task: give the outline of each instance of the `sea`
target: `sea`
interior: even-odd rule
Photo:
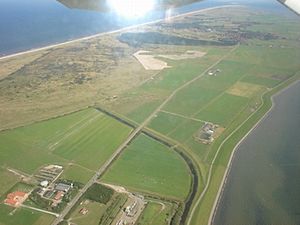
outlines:
[[[84,9],[84,7],[77,7],[70,8],[70,4],[74,6],[74,2],[85,2],[76,0],[0,0],[0,57],[11,54],[34,49],[68,41],[100,33],[110,31],[129,26],[161,19],[165,17],[165,9],[157,10],[152,10],[142,17],[134,18],[124,18],[112,10],[103,10],[97,11]],[[283,8],[280,4],[273,0],[206,0],[202,1],[195,1],[194,3],[172,9],[172,15],[176,15],[201,9],[211,7],[232,4],[245,4],[254,7],[263,7],[269,9]],[[98,2],[104,2],[104,0],[86,0],[86,2]]]
[[[215,225],[296,225],[300,224],[300,135],[299,131],[300,123],[300,81],[297,82],[274,97],[274,107],[260,123],[240,145],[237,150],[230,171],[213,223]]]

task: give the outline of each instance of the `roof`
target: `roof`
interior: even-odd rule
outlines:
[[[18,191],[14,192],[8,194],[6,200],[5,198],[4,203],[14,206],[16,206],[19,202],[21,199],[19,198],[23,198],[25,197],[27,193]]]
[[[10,197],[12,199],[16,197],[25,197],[27,193],[18,191],[10,193],[7,195],[8,200]]]
[[[17,201],[16,201],[12,199],[5,199],[4,203],[11,205],[16,205]]]
[[[60,183],[56,185],[55,188],[56,190],[61,191],[68,191],[71,187],[71,185],[62,183]]]
[[[54,198],[55,200],[59,200],[63,197],[64,193],[65,192],[60,191],[59,190]]]

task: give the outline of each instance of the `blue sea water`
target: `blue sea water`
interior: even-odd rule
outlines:
[[[83,37],[102,32],[113,30],[131,25],[152,21],[158,19],[163,18],[165,14],[163,10],[159,11],[153,11],[141,18],[129,19],[120,17],[113,12],[100,12],[68,8],[56,0],[0,0],[0,56],[32,49]],[[267,8],[280,5],[272,0],[253,1],[243,0],[209,0],[198,2],[175,9],[174,14],[184,13],[204,8],[229,4],[248,4],[257,5],[268,4]]]

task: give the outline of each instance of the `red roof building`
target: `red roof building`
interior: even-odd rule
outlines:
[[[28,195],[28,194],[24,192],[16,191],[17,192],[13,192],[8,194],[6,200],[5,198],[4,203],[14,207],[17,207],[25,201]]]
[[[62,191],[58,191],[55,197],[53,198],[58,201],[59,200],[61,200],[64,195],[64,192]]]

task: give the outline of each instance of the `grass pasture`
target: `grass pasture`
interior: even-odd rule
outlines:
[[[247,83],[253,84],[267,86],[265,87],[271,88],[275,86],[281,82],[281,80],[272,79],[272,78],[257,76],[253,75],[251,76],[247,76],[242,79],[242,82]]]
[[[9,167],[30,174],[34,173],[38,168],[46,164],[59,164],[64,165],[67,169],[64,176],[83,182],[88,180],[91,174],[91,170],[95,170],[101,166],[110,156],[114,151],[126,138],[131,130],[131,128],[105,115],[94,109],[89,108],[66,116],[37,123],[23,127],[1,132],[0,135],[0,162],[4,168]],[[71,162],[78,165],[70,167],[68,164]]]
[[[201,120],[209,121],[222,126],[227,127],[231,120],[235,118],[236,115],[246,106],[248,102],[248,98],[232,95],[224,93],[221,97],[217,99],[209,105],[203,110],[199,112],[200,113],[196,115],[196,118],[203,119]]]
[[[55,146],[53,153],[62,157],[65,159],[74,161],[90,169],[94,169],[95,170],[101,166],[112,154],[117,147],[125,140],[132,128],[126,126],[112,118],[105,115],[101,113],[97,113],[99,114],[86,126],[82,127],[77,131],[71,135],[66,137],[62,142]]]
[[[54,216],[53,216],[39,212],[38,212],[23,208],[15,209],[10,207],[3,204],[0,204],[0,225],[34,225],[49,224],[54,220]]]
[[[168,225],[170,220],[170,216],[172,215],[172,208],[171,204],[166,203],[162,203],[149,201],[144,210],[140,216],[136,224],[139,225]]]
[[[236,62],[247,63],[254,66],[254,65],[259,68],[261,67],[277,69],[281,70],[292,71],[296,72],[299,67],[299,63],[300,53],[298,48],[287,48],[289,47],[283,48],[278,47],[276,48],[269,48],[268,46],[264,47],[258,46],[241,46],[236,52],[236,53],[231,56],[230,59],[236,61]]]
[[[172,68],[164,69],[154,76],[153,79],[149,80],[139,87],[126,94],[121,99],[119,103],[112,107],[113,110],[125,115],[136,122],[141,122],[150,115],[169,94],[175,89],[179,87],[188,81],[203,73],[211,64],[221,58],[230,48],[215,47],[203,48],[193,47],[193,50],[207,52],[207,54],[201,58],[185,60],[168,60],[168,62]],[[163,49],[166,47],[162,46],[160,47]],[[190,49],[188,47],[185,51]]]
[[[71,221],[76,224],[79,225],[86,225],[87,223],[90,225],[98,225],[101,217],[104,212],[106,208],[107,207],[103,204],[96,202],[90,201],[86,203],[83,203],[83,205],[78,205],[78,206],[74,211],[71,216]],[[87,209],[88,211],[87,215],[83,215],[79,212],[83,207]]]
[[[0,175],[1,179],[0,180],[0,196],[4,195],[6,192],[20,180],[20,177],[19,177],[11,172],[8,171],[4,169],[0,168]]]
[[[232,86],[232,87],[228,89],[227,93],[233,95],[250,98],[252,97],[263,90],[264,89],[262,86],[248,83],[242,82],[237,82],[237,83]]]
[[[149,125],[149,129],[150,128],[159,132],[163,134],[168,134],[172,132],[179,126],[187,120],[186,118],[178,116],[175,114],[171,114],[167,112],[163,111],[164,112],[159,112],[155,118],[153,119]]]
[[[220,94],[220,92],[215,90],[204,88],[198,87],[197,83],[199,82],[191,84],[188,88],[186,88],[176,95],[175,98],[171,99],[169,103],[164,107],[164,110],[184,115],[189,116],[193,115],[196,111],[197,109],[201,108],[208,102],[216,97]]]
[[[85,183],[93,176],[95,172],[88,169],[75,164],[69,164],[65,169],[62,175],[63,180],[64,179],[71,180],[75,180],[84,184]]]
[[[188,195],[191,182],[191,178],[186,164],[175,151],[169,149],[160,143],[144,135],[141,135],[136,138],[107,171],[102,178],[104,182],[117,184],[128,188],[135,191],[144,192],[177,199],[182,200]]]
[[[156,118],[154,118],[148,126],[151,129],[156,131],[177,141],[181,143],[184,143],[190,139],[190,138],[193,139],[193,136],[196,132],[198,130],[204,125],[204,122],[196,119],[194,118],[185,117],[181,115],[173,114],[170,113],[165,111],[163,111],[158,114]]]

